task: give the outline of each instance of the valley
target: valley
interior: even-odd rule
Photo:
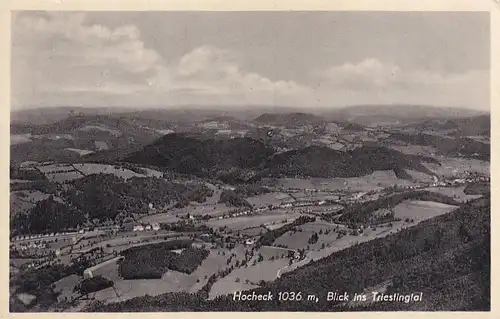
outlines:
[[[489,185],[489,151],[478,141],[472,142],[483,156],[446,150],[439,151],[441,140],[426,140],[427,150],[418,145],[422,140],[387,136],[409,136],[410,126],[373,127],[328,121],[316,115],[296,114],[266,114],[254,120],[241,120],[231,117],[216,118],[193,123],[162,123],[139,119],[104,117],[67,118],[52,124],[30,127],[32,133],[11,145],[11,234],[10,253],[12,306],[30,310],[75,311],[92,309],[98,305],[111,308],[146,296],[150,298],[186,293],[215,304],[235,292],[262,289],[326,260],[339,253],[375,241],[382,241],[458,211],[488,195],[489,190],[474,185]],[[99,280],[102,285],[90,292],[80,292],[79,284]],[[254,134],[259,131],[272,131],[272,136]],[[36,152],[41,146],[49,156]],[[450,139],[443,132],[440,139]],[[99,147],[99,141],[110,147]]]

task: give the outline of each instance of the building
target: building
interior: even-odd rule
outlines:
[[[133,229],[134,233],[136,231],[142,231],[146,230],[143,228],[145,227],[141,225],[137,225],[133,227]]]

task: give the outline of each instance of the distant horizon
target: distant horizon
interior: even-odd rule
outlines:
[[[113,112],[129,111],[133,112],[150,111],[189,110],[224,111],[236,112],[241,111],[258,111],[254,108],[262,109],[263,111],[271,109],[289,111],[295,110],[301,113],[312,113],[315,111],[336,111],[358,107],[393,107],[397,106],[404,107],[419,107],[473,112],[491,114],[491,110],[480,110],[469,107],[445,106],[417,104],[404,104],[397,103],[393,104],[355,104],[338,107],[327,107],[287,106],[277,106],[256,104],[254,105],[237,106],[237,108],[228,109],[229,106],[199,105],[192,104],[186,105],[164,106],[150,106],[146,107],[132,106],[63,106],[65,105],[55,106],[30,107],[17,109],[10,108],[10,113],[25,112],[44,110],[69,109],[84,109],[95,110],[100,109]]]

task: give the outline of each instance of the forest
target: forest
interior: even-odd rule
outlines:
[[[139,246],[127,249],[121,253],[125,258],[119,264],[119,273],[125,279],[156,279],[160,278],[169,270],[177,271],[189,274],[193,272],[209,254],[208,250],[192,247],[192,241],[186,240],[176,240],[172,241]],[[183,250],[179,253],[172,250],[179,250]]]

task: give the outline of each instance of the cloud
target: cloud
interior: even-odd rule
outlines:
[[[336,65],[316,71],[295,80],[275,79],[245,68],[252,57],[243,52],[207,45],[195,48],[172,60],[166,61],[159,50],[146,46],[138,26],[130,24],[114,27],[88,22],[85,13],[23,13],[15,14],[13,19],[11,96],[14,107],[62,105],[156,106],[182,104],[234,105],[267,104],[298,106],[343,106],[352,104],[405,103],[416,103],[453,106],[468,106],[485,109],[489,108],[489,75],[486,71],[474,70],[458,74],[446,74],[431,70],[417,69],[405,69],[393,63],[369,57],[363,60]]]
[[[15,57],[13,61],[14,76],[24,81],[31,77],[32,86],[31,90],[39,91],[64,89],[69,86],[87,87],[89,91],[94,89],[99,90],[108,83],[119,83],[142,82],[136,75],[154,71],[161,63],[161,57],[156,51],[145,48],[144,44],[140,39],[140,32],[134,25],[127,25],[113,29],[100,25],[85,25],[85,13],[51,13],[47,14],[24,15],[18,17],[13,38],[14,43],[13,50]],[[24,84],[19,89],[30,90]]]
[[[174,89],[178,89],[182,90],[187,89],[196,90],[202,94],[213,95],[235,94],[246,95],[272,94],[277,95],[291,95],[302,94],[309,89],[291,81],[273,81],[268,78],[256,73],[242,70],[236,61],[235,55],[230,51],[221,49],[211,46],[203,46],[197,48],[181,57],[178,64],[173,67],[171,73],[175,76],[175,81]]]
[[[404,69],[395,64],[381,61],[373,58],[368,58],[356,63],[347,63],[328,68],[324,71],[315,71],[314,75],[321,84],[315,93],[324,100],[331,100],[333,95],[352,102],[346,104],[369,103],[417,103],[437,105],[488,108],[489,102],[489,72],[485,70],[473,70],[462,73],[446,74],[431,70],[417,69]]]
[[[356,64],[348,63],[338,66],[332,67],[326,70],[325,74],[330,83],[351,89],[387,88],[397,83],[401,75],[401,71],[398,66],[391,64],[384,64],[376,59],[368,58]]]
[[[13,99],[16,104],[57,104],[57,94],[65,95],[65,102],[69,94],[74,94],[76,100],[81,94],[144,95],[143,103],[162,104],[169,98],[177,98],[170,103],[191,101],[209,96],[220,96],[225,95],[234,102],[258,103],[275,101],[278,97],[300,94],[308,90],[292,81],[273,81],[259,74],[242,70],[232,52],[211,46],[202,46],[187,53],[177,61],[166,63],[158,52],[145,46],[138,28],[132,24],[114,28],[96,24],[86,24],[85,13],[37,13],[18,15],[15,20],[13,39]],[[99,106],[99,100],[94,103]]]

